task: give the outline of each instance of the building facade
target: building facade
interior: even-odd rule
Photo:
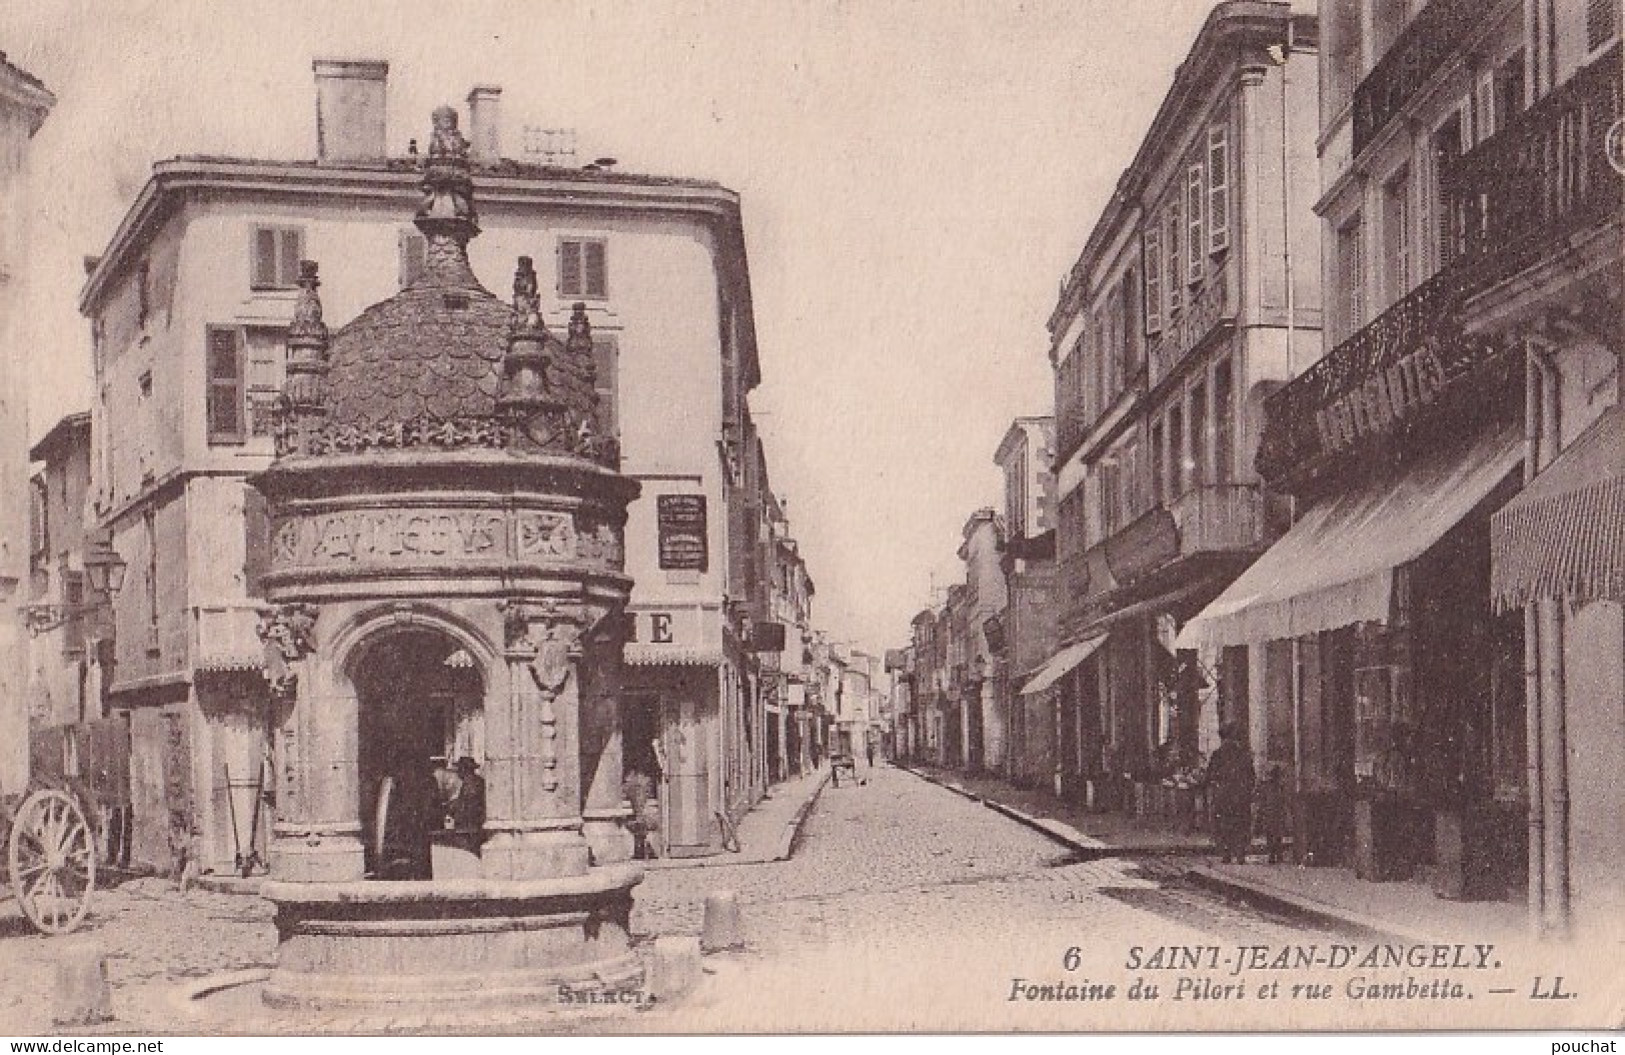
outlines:
[[[1597,839],[1602,817],[1619,815],[1618,619],[1603,590],[1570,627],[1552,593],[1515,586],[1492,591],[1491,524],[1497,511],[1617,400],[1620,293],[1620,186],[1605,157],[1605,135],[1621,114],[1618,5],[1555,2],[1367,2],[1337,4],[1323,21],[1321,151],[1323,272],[1328,298],[1325,358],[1269,399],[1257,466],[1270,485],[1298,499],[1294,527],[1187,630],[1189,641],[1248,653],[1252,678],[1293,719],[1253,745],[1263,762],[1287,772],[1296,795],[1298,854],[1308,861],[1349,864],[1363,878],[1427,880],[1444,897],[1528,899],[1537,929],[1566,932],[1573,907],[1618,919],[1617,838]],[[1599,657],[1572,700],[1562,690],[1563,649]],[[1593,749],[1592,766],[1575,766],[1568,713]]]
[[[1060,647],[1046,670],[1060,696],[1058,783],[1064,793],[1094,806],[1144,810],[1154,789],[1214,745],[1219,723],[1263,716],[1263,699],[1239,672],[1224,676],[1225,658],[1209,649],[1178,651],[1174,634],[1271,542],[1285,525],[1285,501],[1266,487],[1252,465],[1263,425],[1262,399],[1319,357],[1318,231],[1307,205],[1316,195],[1313,161],[1316,130],[1304,115],[1316,112],[1316,19],[1284,3],[1219,3],[1207,19],[1136,153],[1067,278],[1048,324],[1056,390],[1057,555],[1063,592]]]
[[[1006,776],[1024,785],[1053,788],[1056,760],[1057,694],[1045,688],[1026,690],[1056,650],[1057,606],[1055,550],[1054,423],[1050,417],[1023,417],[1015,420],[998,447],[994,459],[1005,477],[1004,519],[1005,537],[1001,565],[1009,600],[1000,622],[1003,665],[1008,688],[1009,742]]]
[[[391,149],[384,124],[387,63],[316,61],[319,131],[316,163],[181,157],[159,163],[85,285],[80,308],[91,321],[95,375],[95,510],[130,569],[116,608],[117,644],[107,688],[112,707],[131,716],[134,771],[160,792],[137,817],[136,860],[165,867],[184,855],[215,871],[232,860],[232,788],[265,784],[273,749],[265,721],[265,650],[256,632],[270,544],[262,504],[243,481],[269,464],[273,449],[271,408],[282,383],[300,259],[323,258],[323,299],[329,319],[345,321],[423,274],[425,241],[405,218],[418,192],[416,141]],[[605,441],[617,448],[621,470],[643,484],[626,528],[626,571],[636,580],[626,654],[627,766],[654,776],[663,853],[703,853],[721,847],[720,814],[735,814],[760,796],[765,780],[761,702],[746,641],[751,566],[736,557],[759,481],[746,397],[759,378],[738,197],[709,182],[517,163],[500,156],[500,90],[483,86],[469,93],[467,121],[484,234],[469,247],[471,267],[492,288],[504,288],[513,256],[535,259],[548,318],[566,318],[579,301],[591,322]]]
[[[29,267],[26,195],[30,141],[55,105],[55,98],[36,77],[6,60],[0,51],[0,211],[7,219],[0,227],[0,493],[9,497],[0,507],[0,795],[17,795],[26,790],[28,776],[27,640],[17,612],[29,590],[30,539],[29,504],[21,499],[28,493],[28,410],[19,282]]]

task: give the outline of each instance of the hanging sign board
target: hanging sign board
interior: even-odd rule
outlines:
[[[661,570],[684,570],[705,572],[708,568],[707,499],[704,495],[677,494],[657,496],[658,560]]]

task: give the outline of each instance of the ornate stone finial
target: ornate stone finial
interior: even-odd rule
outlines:
[[[531,256],[520,256],[517,263],[513,288],[513,310],[510,328],[514,334],[546,333],[546,327],[541,315],[541,300],[537,276]]]
[[[575,356],[588,356],[589,362],[592,351],[591,325],[587,315],[585,303],[577,301],[572,308],[572,313],[569,323],[566,350]]]
[[[297,415],[301,413],[321,413],[325,403],[325,379],[328,369],[329,336],[318,291],[320,284],[317,261],[301,260],[297,284],[300,290],[288,329],[286,341],[287,356],[286,377],[283,391],[286,409]]]
[[[427,153],[423,160],[422,199],[415,222],[426,238],[425,277],[440,284],[464,286],[477,285],[467,260],[466,243],[479,234],[474,199],[468,141],[459,133],[457,112],[448,106],[441,106],[433,112],[433,130]]]
[[[527,419],[543,408],[547,401],[545,374],[547,330],[541,316],[539,285],[532,259],[527,256],[520,256],[515,270],[507,352],[503,362],[503,378],[498,397],[498,410],[511,418]]]

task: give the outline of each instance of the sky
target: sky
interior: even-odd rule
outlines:
[[[795,0],[360,2],[205,3],[194,0],[35,0],[0,6],[0,51],[47,83],[59,103],[32,143],[28,225],[33,252],[25,287],[33,437],[91,400],[88,325],[75,308],[86,255],[100,254],[157,160],[185,152],[304,159],[315,155],[313,58],[378,57],[390,60],[388,132],[393,147],[421,134],[435,104],[460,104],[474,83],[501,84],[506,153],[517,154],[519,126],[575,127],[582,159],[613,155],[623,170],[714,179],[741,193],[763,379],[751,402],[766,444],[770,471],[817,586],[813,621],[836,638],[877,650],[906,644],[911,616],[964,574],[956,556],[962,524],[976,508],[1002,502],[993,453],[1014,416],[1053,412],[1046,323],[1060,286],[1209,10],[1212,0]]]

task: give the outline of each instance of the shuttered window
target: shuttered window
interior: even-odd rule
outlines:
[[[1618,0],[1587,0],[1587,40],[1588,50],[1595,52],[1603,47],[1619,34],[1619,7]]]
[[[1181,251],[1181,196],[1176,193],[1170,198],[1164,225],[1164,234],[1167,264],[1165,288],[1166,294],[1166,315],[1171,323],[1181,306],[1181,281],[1183,257]]]
[[[572,297],[607,298],[607,245],[603,240],[581,239],[562,239],[559,243],[559,292],[561,296]]]
[[[1203,221],[1205,189],[1204,167],[1199,161],[1187,168],[1187,192],[1186,211],[1189,230],[1187,265],[1187,281],[1192,285],[1200,284],[1204,276],[1204,255],[1205,235]]]
[[[1228,128],[1221,124],[1212,126],[1209,130],[1208,145],[1208,218],[1209,252],[1218,253],[1228,248],[1229,204],[1228,159]]]
[[[243,569],[246,593],[249,597],[260,598],[264,597],[263,577],[270,569],[270,542],[271,528],[266,499],[258,489],[244,486],[243,492],[245,544]]]
[[[251,247],[252,266],[251,273],[251,287],[256,290],[293,289],[296,285],[299,271],[299,262],[304,252],[303,229],[295,227],[260,226],[254,229]]]
[[[1339,228],[1336,235],[1337,261],[1336,288],[1342,292],[1342,301],[1337,318],[1336,338],[1340,341],[1349,337],[1363,325],[1364,303],[1362,228],[1360,217],[1357,213],[1351,220]]]
[[[206,342],[206,412],[209,443],[242,443],[245,438],[244,405],[244,360],[240,329],[234,327],[208,327]]]
[[[594,355],[594,385],[598,400],[598,420],[601,433],[605,436],[613,438],[618,436],[618,341],[614,336],[595,336],[593,341]]]
[[[82,652],[84,645],[84,619],[79,617],[86,599],[84,572],[73,570],[63,570],[62,575],[62,602],[75,616],[67,620],[64,625],[63,648],[65,653],[74,654]]]
[[[415,230],[410,229],[401,231],[399,238],[399,284],[403,289],[416,281],[422,274],[426,265],[426,240],[422,234]]]
[[[1148,334],[1160,333],[1162,326],[1162,255],[1159,224],[1161,220],[1154,220],[1145,230],[1143,245],[1145,282],[1144,293],[1145,329]]]

